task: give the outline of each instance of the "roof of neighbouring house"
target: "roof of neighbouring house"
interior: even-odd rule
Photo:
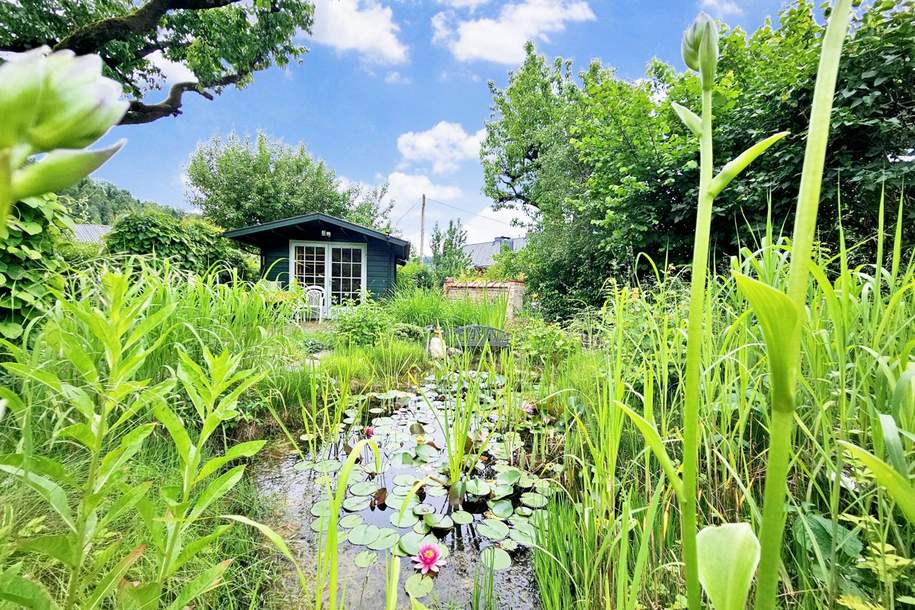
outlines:
[[[502,250],[503,244],[508,246],[513,251],[517,251],[524,247],[527,241],[526,237],[513,238],[503,237],[497,237],[493,241],[469,244],[464,245],[464,250],[470,257],[472,266],[476,268],[485,268],[494,264],[494,256]]]
[[[271,233],[280,233],[284,230],[311,223],[317,223],[334,226],[343,229],[347,232],[356,234],[386,242],[399,250],[400,259],[405,260],[409,257],[410,243],[403,239],[342,219],[321,213],[311,213],[226,231],[223,235],[228,238],[254,245]]]
[[[74,224],[74,236],[76,241],[80,243],[93,244],[98,244],[102,242],[103,238],[111,229],[111,225],[91,224]]]

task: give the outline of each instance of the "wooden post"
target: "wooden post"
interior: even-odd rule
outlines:
[[[423,261],[424,240],[425,232],[425,220],[426,202],[426,198],[425,194],[422,194],[421,211],[421,217],[420,238],[419,251],[418,253],[420,260],[421,265]]]

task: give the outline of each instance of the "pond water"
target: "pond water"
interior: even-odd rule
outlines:
[[[365,396],[346,412],[342,433],[303,459],[298,452],[274,455],[255,470],[258,489],[272,500],[278,512],[272,525],[282,532],[311,574],[330,509],[328,487],[336,485],[340,468],[353,444],[369,434],[378,445],[382,457],[381,468],[377,467],[371,450],[366,449],[358,466],[351,473],[338,527],[338,583],[345,592],[345,607],[352,610],[377,610],[384,607],[386,563],[393,552],[401,556],[399,608],[409,608],[408,589],[431,608],[469,609],[475,582],[491,574],[497,609],[532,610],[540,609],[531,562],[531,551],[537,519],[554,487],[547,479],[511,464],[524,442],[519,433],[495,431],[501,412],[494,394],[502,380],[483,373],[472,379],[450,377],[437,382],[431,376],[411,392],[390,392]],[[460,498],[449,492],[447,443],[440,424],[446,416],[452,421],[457,397],[462,396],[468,384],[475,384],[474,400],[481,404],[471,434],[477,441],[466,441],[470,457],[463,480],[467,492]],[[437,543],[446,563],[432,579],[423,579],[412,564],[421,544]]]

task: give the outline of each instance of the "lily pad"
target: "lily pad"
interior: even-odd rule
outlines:
[[[354,513],[343,516],[338,522],[340,527],[344,529],[350,529],[356,527],[364,521],[362,516]]]
[[[516,542],[522,545],[531,547],[534,546],[536,539],[536,531],[534,527],[528,523],[519,523],[512,528],[509,533],[509,537]]]
[[[415,515],[425,515],[435,513],[436,509],[432,505],[426,504],[419,504],[415,506],[412,509]]]
[[[390,515],[389,519],[392,525],[396,527],[405,528],[413,527],[418,520],[418,518],[412,511],[406,511],[402,512],[399,510]]]
[[[407,579],[404,587],[406,592],[412,597],[417,599],[427,596],[432,590],[433,586],[433,582],[432,578],[418,574],[414,574]]]
[[[414,475],[408,474],[400,474],[395,476],[392,483],[396,486],[412,486],[418,479]]]
[[[310,529],[316,533],[326,532],[329,524],[329,518],[326,516],[316,518],[310,525]]]
[[[513,513],[513,507],[511,501],[507,500],[489,501],[489,508],[493,515],[500,519],[508,519]]]
[[[419,551],[419,547],[423,540],[425,539],[426,535],[411,531],[401,536],[398,547],[407,555],[416,555]]]
[[[451,514],[452,521],[459,525],[466,525],[472,523],[474,518],[472,514],[468,512],[464,511],[456,511]]]
[[[491,491],[490,485],[481,479],[472,479],[467,482],[466,489],[468,493],[477,496],[487,496]]]
[[[498,473],[496,479],[498,483],[505,485],[513,485],[521,479],[522,475],[521,471],[516,468],[510,468]]]
[[[509,527],[503,522],[493,519],[485,519],[476,527],[479,534],[493,541],[499,541],[505,538],[509,535]]]
[[[316,517],[327,517],[330,513],[330,502],[327,500],[322,500],[312,505],[310,510],[311,514]]]
[[[484,565],[487,569],[498,570],[503,570],[511,567],[511,559],[507,552],[499,547],[492,546],[485,549],[481,552],[481,559]]]
[[[362,551],[355,556],[354,561],[355,565],[360,568],[367,568],[376,563],[378,558],[377,554],[372,551]]]
[[[439,456],[439,451],[428,445],[423,444],[418,446],[416,449],[416,457],[424,462],[430,463],[436,461]]]
[[[547,498],[542,494],[535,492],[526,492],[521,495],[521,502],[528,507],[536,509],[539,508],[543,508],[548,502]]]
[[[508,497],[513,493],[514,489],[512,485],[502,484],[491,485],[492,498],[496,500]]]
[[[434,529],[441,529],[445,530],[453,528],[454,524],[452,518],[446,515],[430,514],[426,514],[423,518],[425,524]]]
[[[337,460],[328,459],[317,463],[313,468],[317,472],[326,474],[338,471],[342,467],[342,463]]]
[[[349,490],[353,495],[360,496],[371,496],[380,487],[376,483],[369,481],[361,481],[350,486]]]
[[[524,506],[520,506],[515,509],[515,515],[526,517],[530,517],[534,511],[530,507]]]
[[[370,506],[371,498],[363,496],[352,496],[345,499],[342,504],[342,507],[349,512],[358,512],[364,510]]]
[[[390,549],[398,542],[400,537],[397,531],[391,528],[382,528],[378,537],[372,542],[367,545],[369,549],[380,551]]]
[[[364,523],[350,530],[346,539],[353,545],[368,545],[375,541],[380,536],[381,530],[376,526]]]

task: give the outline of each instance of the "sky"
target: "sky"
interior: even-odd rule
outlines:
[[[303,142],[312,154],[326,162],[344,182],[376,185],[387,182],[394,207],[390,217],[400,235],[418,244],[420,196],[427,194],[427,236],[433,223],[460,218],[467,230],[469,243],[490,241],[497,236],[523,236],[525,228],[511,225],[516,213],[492,210],[482,191],[482,171],[477,153],[490,111],[489,80],[504,88],[510,71],[521,64],[525,40],[532,40],[540,53],[572,59],[576,70],[582,70],[595,58],[624,78],[637,79],[654,56],[683,69],[679,51],[681,34],[699,10],[752,32],[769,16],[775,17],[782,0],[337,0],[317,0],[313,32],[298,37],[310,50],[298,63],[257,73],[253,83],[241,90],[228,89],[211,102],[191,93],[184,96],[183,114],[144,125],[116,127],[102,143],[127,138],[126,147],[94,175],[129,190],[136,197],[190,210],[184,171],[188,158],[199,142],[233,132],[252,136],[260,131],[291,144]],[[185,67],[159,60],[169,83],[188,80]],[[150,92],[145,99],[155,103],[163,92]]]

